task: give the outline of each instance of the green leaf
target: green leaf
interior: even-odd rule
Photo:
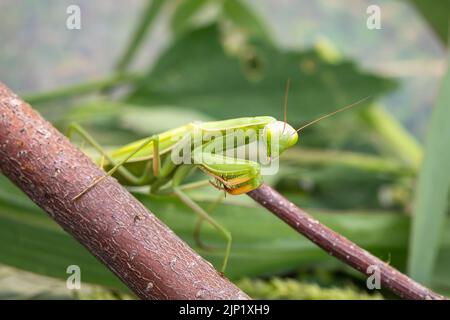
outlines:
[[[450,1],[448,0],[435,1],[423,0],[409,0],[417,9],[421,14],[432,29],[436,35],[441,41],[444,45],[448,45],[449,41],[449,35],[450,7]]]
[[[187,34],[169,48],[161,57],[152,70],[130,97],[130,101],[144,105],[174,105],[186,108],[191,108],[219,119],[227,119],[240,116],[270,115],[280,118],[283,113],[280,106],[286,80],[291,77],[291,88],[289,98],[289,113],[288,122],[293,123],[301,123],[370,95],[374,98],[378,95],[393,87],[393,82],[359,70],[350,62],[329,63],[325,61],[314,51],[306,52],[284,51],[264,42],[254,42],[249,44],[243,55],[231,55],[226,52],[221,41],[222,36],[216,26],[211,26]]]
[[[192,21],[193,17],[207,5],[211,3],[211,1],[205,0],[181,0],[177,5],[174,12],[171,17],[170,24],[173,33],[177,35],[181,35],[181,34],[189,29],[192,25]]]
[[[450,185],[450,172],[449,168],[450,160],[450,128],[449,124],[450,116],[450,69],[447,73],[442,82],[441,90],[432,113],[425,149],[425,159],[418,178],[416,195],[414,203],[414,217],[411,237],[409,265],[409,271],[412,277],[423,283],[429,283],[434,269],[442,234],[445,216],[448,211],[448,204]]]
[[[223,6],[224,16],[231,20],[234,24],[240,28],[244,29],[249,35],[259,37],[270,41],[270,37],[269,32],[265,24],[261,18],[255,14],[251,8],[244,3],[246,2],[239,0],[225,0]]]
[[[201,113],[191,109],[182,108],[175,106],[164,105],[166,106],[153,106],[145,109],[137,107],[129,107],[123,110],[122,114],[120,116],[120,126],[144,135],[149,135],[153,133],[158,133],[173,129],[184,125],[187,123],[195,121],[212,121],[213,119]]]

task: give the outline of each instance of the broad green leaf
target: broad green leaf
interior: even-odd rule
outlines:
[[[421,14],[432,29],[438,38],[444,45],[448,45],[449,42],[450,2],[449,0],[432,1],[426,0],[409,0],[417,9]]]
[[[412,228],[410,248],[409,269],[410,275],[419,281],[426,283],[430,282],[435,266],[435,262],[438,254],[445,217],[448,210],[448,203],[450,187],[450,172],[449,168],[450,160],[450,69],[443,80],[440,92],[433,110],[429,126],[428,136],[426,141],[424,162],[419,174],[414,205],[414,219]]]
[[[152,108],[129,107],[119,116],[120,122],[120,127],[130,130],[142,135],[149,135],[155,133],[159,133],[185,125],[190,122],[199,121],[212,121],[213,119],[201,113],[191,109],[182,108],[175,106],[164,105],[166,106],[152,106]]]
[[[326,62],[314,51],[305,52],[285,51],[262,42],[253,42],[243,49],[246,53],[242,55],[232,55],[226,52],[221,41],[222,36],[216,26],[210,26],[187,34],[172,45],[161,57],[152,70],[130,97],[129,101],[147,106],[168,104],[197,110],[219,119],[227,119],[240,116],[270,115],[280,118],[282,114],[280,106],[286,81],[290,77],[292,83],[289,98],[289,114],[288,121],[292,123],[301,123],[370,95],[375,97],[393,87],[391,81],[358,70],[354,64],[345,61],[333,64]]]

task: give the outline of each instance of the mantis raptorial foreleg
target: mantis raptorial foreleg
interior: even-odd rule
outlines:
[[[201,166],[202,171],[214,178],[215,178],[218,183],[214,186],[217,188],[232,194],[235,192],[241,192],[252,186],[252,182],[258,180],[260,177],[260,165],[256,162],[244,159],[234,158],[229,157],[219,154],[211,154],[205,153],[201,155],[204,162]]]
[[[255,162],[243,159],[231,158],[219,154],[203,153],[202,155],[202,160],[205,161],[200,167],[204,172],[215,179],[218,183],[224,185],[222,187],[215,185],[218,189],[230,191],[233,188],[243,188],[239,186],[259,176],[260,165]],[[203,248],[207,248],[200,239],[200,233],[202,224],[205,219],[204,216],[199,214],[199,219],[197,222],[194,232],[194,238],[199,247]],[[220,198],[216,201],[208,211],[210,211],[223,200],[225,194],[221,194]],[[227,262],[228,258],[225,259]]]
[[[259,175],[260,166],[258,163],[244,159],[232,158],[219,154],[214,154],[205,152],[201,154],[202,163],[199,166],[203,171],[223,185],[223,188],[229,192],[234,189],[240,189],[248,187],[246,182],[256,179]],[[225,270],[228,261],[231,248],[232,239],[229,231],[223,227],[202,208],[186,195],[179,187],[181,181],[192,169],[192,167],[187,166],[178,168],[173,178],[173,184],[174,192],[180,199],[184,203],[199,215],[200,220],[196,232],[198,236],[202,220],[209,223],[219,231],[225,238],[227,242],[224,260],[221,270]],[[202,243],[197,236],[196,241]]]
[[[160,165],[159,144],[159,140],[158,136],[153,136],[145,140],[142,144],[132,151],[129,155],[119,162],[113,160],[97,141],[90,136],[81,126],[73,122],[68,129],[67,135],[70,139],[75,132],[85,141],[92,146],[95,150],[99,152],[103,158],[107,159],[109,163],[114,166],[106,173],[106,175],[99,178],[94,181],[84,190],[73,199],[74,200],[80,197],[89,190],[100,182],[105,178],[112,175],[117,171],[130,183],[140,185],[147,177],[152,167],[155,178],[159,175],[161,169]],[[137,176],[125,168],[123,165],[138,152],[151,143],[153,143],[153,158],[149,160],[141,176]],[[154,166],[150,166],[151,162]]]

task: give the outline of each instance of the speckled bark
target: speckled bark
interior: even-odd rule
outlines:
[[[436,293],[416,282],[347,239],[328,228],[289,201],[270,187],[266,185],[262,185],[261,187],[249,193],[249,196],[273,213],[286,223],[330,254],[338,258],[348,265],[368,276],[373,275],[375,270],[379,271],[382,288],[387,288],[402,298],[407,299],[444,299],[446,298]],[[368,268],[373,265],[378,269],[372,268]]]
[[[75,201],[71,200],[95,179],[105,174],[43,118],[0,82],[0,170],[17,185],[36,203],[121,279],[129,287],[142,299],[248,299],[246,295],[226,279],[175,235],[126,190],[112,178],[105,179],[82,197]]]

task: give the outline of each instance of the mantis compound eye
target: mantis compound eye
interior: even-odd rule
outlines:
[[[282,121],[276,121],[269,124],[265,127],[267,137],[268,149],[271,155],[281,154],[287,149],[291,147],[297,143],[298,139],[298,134],[294,128],[288,124]],[[275,150],[276,147],[279,150]]]

